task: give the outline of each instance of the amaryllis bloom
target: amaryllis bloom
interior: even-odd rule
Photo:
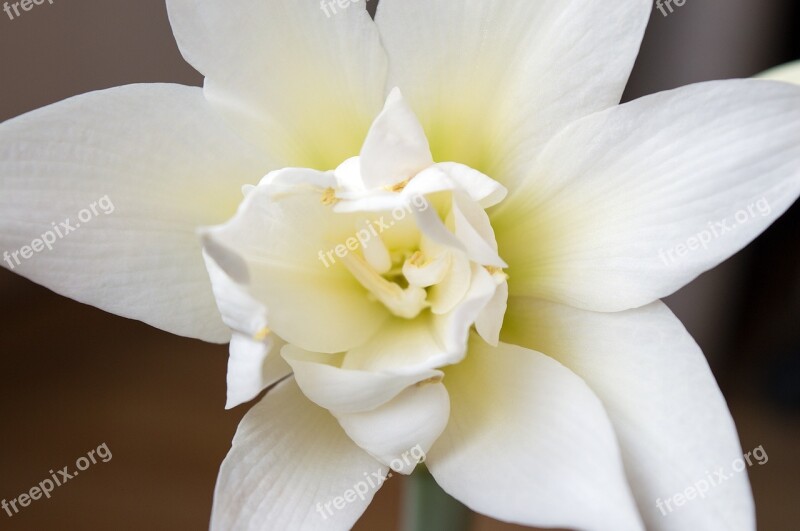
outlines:
[[[735,427],[702,352],[660,299],[743,248],[789,207],[800,194],[800,88],[772,81],[738,80],[698,84],[618,105],[651,11],[651,0],[381,0],[374,22],[359,2],[330,13],[315,0],[166,0],[172,26],[183,56],[206,77],[203,89],[173,85],[135,85],[82,95],[0,125],[0,246],[19,250],[64,218],[107,195],[117,206],[113,214],[75,228],[48,250],[3,265],[66,296],[175,333],[230,345],[228,407],[237,406],[272,388],[244,417],[220,473],[212,516],[212,529],[347,529],[358,519],[391,469],[407,475],[422,458],[441,488],[471,508],[498,519],[536,526],[599,530],[747,530],[756,527],[747,474],[732,474],[695,498],[676,505],[674,497],[742,456]]]

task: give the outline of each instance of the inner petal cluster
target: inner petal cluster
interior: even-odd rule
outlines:
[[[389,461],[400,450],[401,432],[387,448],[387,440],[372,441],[363,423],[386,407],[395,410],[406,402],[417,412],[421,398],[414,390],[441,381],[443,374],[437,369],[463,360],[472,327],[485,342],[497,344],[508,297],[506,263],[502,260],[486,210],[502,201],[507,191],[490,177],[456,162],[434,162],[423,129],[396,88],[370,129],[361,152],[330,172],[293,168],[271,172],[257,186],[249,188],[237,215],[227,224],[204,231],[204,249],[222,314],[234,332],[236,349],[248,351],[232,353],[231,360],[266,355],[278,337],[282,355],[292,368],[298,384],[310,399],[333,413],[356,443],[382,461]],[[406,432],[424,440],[408,440],[409,447],[431,445],[446,423],[449,403],[444,390],[424,393],[441,414],[438,422],[411,420]]]

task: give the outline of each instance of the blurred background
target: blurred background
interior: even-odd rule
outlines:
[[[227,348],[176,337],[58,296],[0,268],[0,498],[10,499],[105,442],[114,458],[93,466],[50,499],[38,501],[12,518],[0,511],[0,529],[23,530],[68,529],[207,530],[215,476],[246,406],[224,411]],[[745,451],[763,445],[770,462],[749,468],[761,530],[796,531],[800,517],[800,210],[797,204],[749,248],[666,300],[704,349],[733,412]],[[56,0],[34,8],[13,21],[0,11],[0,121],[77,94],[135,82],[174,82],[200,86],[203,78],[182,60],[172,37],[163,0]],[[698,81],[749,76],[800,56],[800,4],[792,0],[689,0],[667,18],[655,10],[625,99]],[[389,529],[400,520],[401,478],[388,481],[355,529]],[[474,531],[524,529],[475,516],[471,524]]]

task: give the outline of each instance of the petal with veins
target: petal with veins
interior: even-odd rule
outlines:
[[[528,173],[526,182],[491,215],[503,258],[510,264],[510,294],[548,299],[595,311],[618,311],[644,305],[671,293],[743,248],[785,211],[800,195],[800,88],[786,84],[755,80],[735,80],[699,84],[648,96],[576,122],[551,141],[543,153],[518,169]]]
[[[599,400],[579,377],[554,360],[537,352],[503,343],[493,349],[474,335],[470,341],[470,352],[463,362],[447,369],[444,382],[450,395],[451,415],[447,428],[428,454],[426,464],[439,485],[448,493],[474,510],[500,520],[539,527],[562,527],[591,530],[610,529],[621,531],[644,530],[626,481],[618,445],[610,422]]]
[[[27,245],[68,218],[73,231],[56,240],[51,251],[42,252],[14,267],[15,272],[68,297],[126,317],[137,319],[170,332],[220,343],[229,341],[230,333],[223,324],[214,301],[196,233],[197,226],[222,222],[232,215],[241,200],[241,185],[257,182],[272,166],[270,160],[239,140],[208,108],[199,89],[175,85],[154,84],[126,86],[78,96],[2,123],[0,131],[0,249],[12,251]],[[78,212],[92,208],[98,213],[78,228]],[[97,209],[100,198],[108,199],[107,210]]]
[[[382,463],[403,474],[410,474],[418,463],[411,457],[412,453],[426,454],[447,425],[450,409],[448,393],[443,384],[426,382],[408,388],[389,402],[371,411],[341,414],[334,412],[342,427],[354,442]]]
[[[390,60],[389,86],[398,86],[423,123],[435,160],[460,162],[493,177],[511,189],[524,175],[514,173],[509,165],[518,156],[537,151],[556,132],[574,120],[619,103],[637,53],[651,9],[652,0],[621,0],[613,3],[590,0],[551,1],[537,0],[469,0],[432,2],[428,0],[381,0],[375,19]]]
[[[679,321],[662,302],[657,302],[645,307],[618,313],[595,313],[533,299],[511,298],[503,339],[543,352],[553,357],[580,376],[601,400],[613,424],[620,444],[628,478],[647,528],[657,531],[711,530],[750,531],[755,529],[753,502],[746,472],[732,473],[732,462],[743,457],[735,427],[727,406],[702,353]],[[656,500],[667,500],[721,469],[731,477],[709,488],[702,498],[694,498],[664,514],[657,507]]]
[[[211,525],[211,531],[278,529],[300,529],[312,531],[347,530],[351,528],[369,504],[388,470],[356,445],[345,433],[330,413],[312,403],[301,393],[293,379],[288,379],[277,386],[243,417],[233,441],[232,447],[221,467],[215,491]],[[327,511],[324,506],[368,477],[375,486],[340,509]]]
[[[260,147],[271,149],[280,155],[281,167],[295,166],[328,170],[358,153],[373,118],[380,111],[384,96],[386,60],[377,29],[362,3],[327,17],[314,0],[240,0],[233,2],[220,2],[216,0],[167,0],[167,7],[172,28],[183,57],[206,77],[204,91],[206,97],[241,133],[243,137]]]

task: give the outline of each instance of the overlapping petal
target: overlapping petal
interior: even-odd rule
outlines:
[[[123,316],[133,318],[174,333],[217,342],[227,341],[230,336],[217,311],[195,230],[198,225],[220,223],[234,213],[241,198],[241,185],[255,182],[273,167],[270,159],[242,142],[208,108],[199,88],[154,84],[128,86],[77,96],[0,124],[0,250],[12,253],[45,237],[55,241],[25,261],[0,262],[6,267],[14,266],[14,271],[61,294]]]
[[[279,384],[245,415],[234,438],[232,448],[221,467],[215,493],[211,525],[212,531],[282,529],[295,529],[328,531],[350,529],[366,508],[388,472],[388,467],[382,465],[353,443],[330,413],[316,406],[301,393],[292,378]],[[366,488],[359,488],[363,495],[351,496],[346,493],[362,482]],[[348,503],[333,505],[334,498],[346,496]]]
[[[250,141],[281,154],[281,167],[295,166],[329,170],[358,153],[371,122],[383,105],[386,68],[386,59],[376,27],[366,11],[364,3],[358,3],[327,17],[318,0],[239,0],[222,2],[217,0],[168,0],[167,5],[172,28],[184,58],[206,77],[204,91],[207,98]]]
[[[546,353],[580,376],[601,400],[614,426],[621,447],[627,475],[647,529],[663,531],[716,530],[746,531],[755,529],[753,504],[746,471],[734,470],[742,454],[735,427],[723,397],[701,351],[678,320],[663,303],[657,302],[639,309],[616,313],[595,313],[557,304],[529,299],[511,298],[503,339]],[[685,496],[679,507],[673,500],[676,493]],[[705,493],[699,496],[697,483],[703,481]],[[694,489],[693,498],[685,499],[689,488]],[[726,479],[716,475],[721,470]]]
[[[446,370],[444,383],[450,395],[451,414],[448,426],[428,454],[427,466],[442,488],[472,509],[498,519],[538,527],[562,527],[591,530],[638,530],[643,528],[625,477],[618,445],[610,422],[599,400],[579,377],[553,359],[531,350],[503,343],[492,348],[473,336],[469,354],[463,362]]]
[[[322,202],[323,190],[315,185],[333,179],[332,175],[311,170],[287,169],[265,177],[269,183],[292,182],[285,190],[278,186],[260,185],[250,192],[235,217],[225,224],[204,230],[204,249],[233,280],[246,287],[250,296],[270,309],[269,326],[280,337],[288,342],[311,351],[333,353],[347,350],[369,339],[389,315],[379,302],[368,300],[365,291],[340,262],[332,263],[321,259],[327,251],[354,235],[358,220],[350,215],[336,214]],[[278,201],[274,194],[283,194]]]
[[[511,188],[526,175],[513,172],[513,162],[519,157],[535,151],[555,132],[578,118],[618,104],[632,67],[652,8],[650,0],[627,0],[609,3],[586,0],[459,0],[381,0],[375,17],[390,62],[389,87],[399,86],[423,123],[436,161],[456,161],[481,171]]]
[[[644,305],[671,293],[743,248],[784,212],[800,195],[800,89],[787,84],[753,80],[735,80],[699,84],[653,95],[582,119],[561,132],[538,157],[532,157],[520,171],[532,171],[522,186],[493,213],[492,223],[509,270],[511,294],[538,297],[597,311],[617,311]]]
[[[373,410],[354,413],[335,414],[343,428],[351,439],[382,463],[403,474],[410,474],[418,463],[418,459],[410,459],[413,453],[426,454],[448,424],[450,409],[448,392],[442,383],[427,382],[409,387],[391,401]]]

